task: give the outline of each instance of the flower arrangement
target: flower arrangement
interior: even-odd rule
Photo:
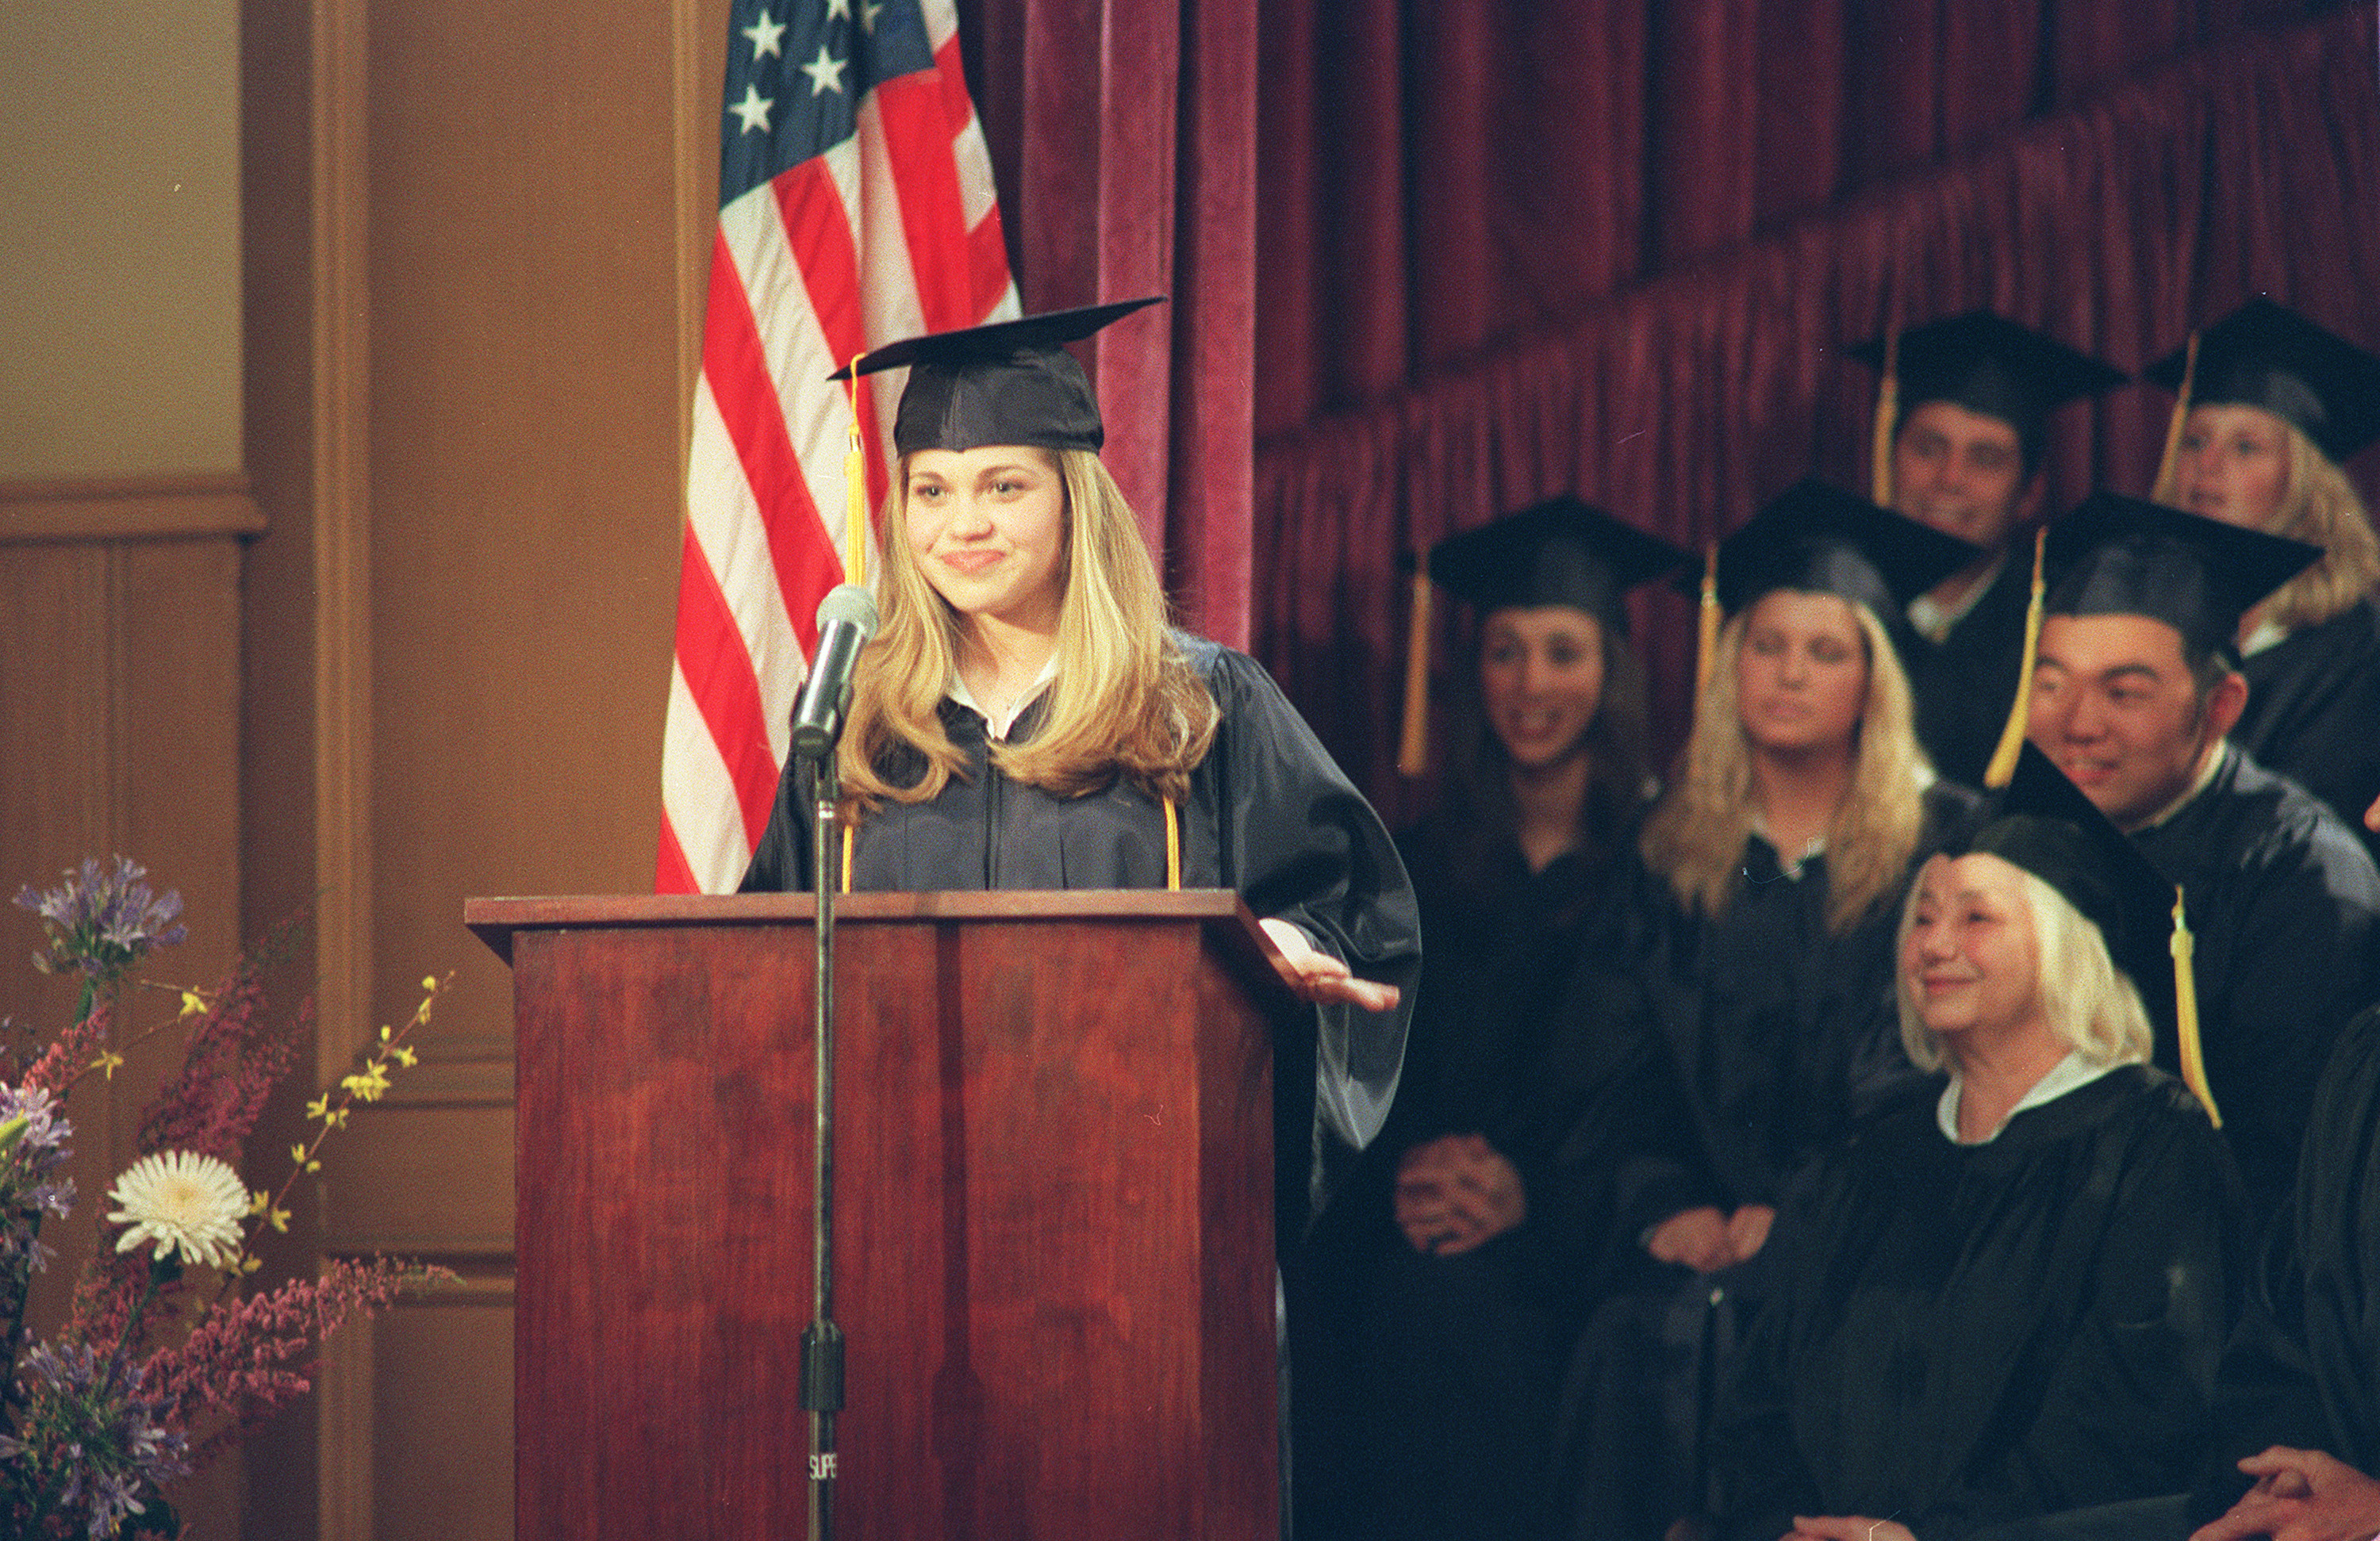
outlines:
[[[47,1043],[23,1033],[0,1034],[0,1321],[7,1332],[15,1373],[0,1378],[0,1539],[179,1533],[162,1491],[307,1389],[314,1350],[346,1319],[380,1309],[430,1272],[386,1259],[334,1261],[316,1275],[252,1290],[259,1229],[286,1230],[291,1186],[321,1167],[319,1147],[358,1102],[375,1100],[389,1087],[389,1067],[415,1062],[407,1037],[428,1022],[443,981],[425,978],[422,1002],[401,1031],[385,1027],[363,1066],[306,1108],[312,1135],[291,1148],[292,1169],[277,1192],[248,1189],[235,1166],[273,1086],[294,1067],[311,1033],[308,1009],[282,1017],[267,1011],[261,975],[289,939],[285,928],[209,989],[138,984],[178,996],[178,1008],[126,1037],[119,1028],[127,982],[152,950],[183,940],[178,894],[155,895],[139,864],[87,860],[46,892],[25,887],[15,902],[38,916],[46,939],[34,965],[82,980],[75,1020]],[[25,1324],[32,1278],[53,1256],[40,1236],[44,1220],[72,1212],[67,1093],[91,1073],[112,1078],[132,1043],[178,1029],[185,1034],[182,1061],[139,1121],[136,1160],[113,1183],[99,1248],[78,1281],[65,1325],[42,1341]]]

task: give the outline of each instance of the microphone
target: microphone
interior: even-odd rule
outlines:
[[[819,758],[832,752],[840,734],[857,657],[879,625],[876,600],[865,587],[845,583],[833,588],[822,600],[817,613],[820,642],[795,709],[790,743],[794,754]]]

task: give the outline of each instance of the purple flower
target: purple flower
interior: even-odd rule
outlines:
[[[16,897],[16,904],[39,916],[49,941],[45,951],[34,954],[35,965],[44,972],[79,971],[93,980],[111,982],[152,947],[180,943],[187,936],[179,918],[183,904],[176,891],[157,896],[147,883],[145,868],[119,855],[104,863],[87,857],[78,870],[67,870],[59,886],[41,892],[26,885]]]
[[[145,1511],[141,1496],[189,1473],[187,1436],[162,1422],[163,1404],[144,1393],[142,1368],[89,1344],[37,1345],[25,1353],[22,1365],[34,1377],[20,1438],[12,1439],[4,1457],[25,1467],[34,1491],[55,1494],[57,1512],[79,1519],[93,1540],[115,1534],[126,1517]]]

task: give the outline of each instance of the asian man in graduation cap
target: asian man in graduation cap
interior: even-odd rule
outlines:
[[[2352,825],[2380,790],[2380,534],[2343,466],[2380,436],[2380,356],[2261,295],[2233,310],[2143,373],[2178,396],[2167,465],[2160,470],[2158,499],[2212,518],[2317,544],[2324,555],[2249,612],[2239,640],[2250,698],[2232,737],[2265,767],[2297,780]],[[2380,858],[2380,837],[2366,843]]]
[[[2049,585],[2027,714],[2027,734],[2182,892],[2193,949],[2197,1032],[2157,1045],[2156,1062],[2190,1080],[2228,1137],[2257,1213],[2269,1212],[2289,1184],[2313,1086],[2344,1023],[2380,991],[2380,876],[2354,831],[2301,787],[2266,770],[2227,738],[2249,696],[2233,641],[2241,614],[2316,556],[2313,547],[2103,491],[2047,531]]]
[[[2017,685],[2031,575],[2026,562],[2010,557],[2011,538],[2043,512],[2047,425],[2052,413],[2064,403],[2102,394],[2127,381],[2126,374],[1990,310],[1975,310],[1867,342],[1849,350],[1880,373],[1875,501],[1981,549],[1982,555],[1911,601],[1907,615],[1917,636],[1907,651],[1919,741],[1943,777],[1978,787],[2002,726],[1995,703],[2010,699]]]

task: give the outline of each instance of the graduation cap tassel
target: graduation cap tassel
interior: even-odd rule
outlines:
[[[1892,506],[1892,442],[1898,413],[1899,386],[1898,367],[1899,328],[1888,329],[1884,342],[1884,358],[1872,436],[1872,502],[1884,508]]]
[[[2174,480],[2184,422],[2192,405],[2194,372],[2200,346],[2200,334],[2193,329],[2187,345],[2183,370],[2176,403],[2171,415],[2152,495],[2154,501],[2169,504],[2174,503]]]
[[[865,353],[854,357],[849,382],[851,417],[844,464],[847,493],[846,581],[865,585],[868,525],[865,450],[860,430],[859,364]]]
[[[1412,577],[1407,661],[1402,733],[1397,766],[1401,774],[1410,778],[1424,775],[1427,765],[1428,642],[1432,613],[1432,585],[1426,563],[1417,564]]]
[[[2195,940],[2186,925],[2183,893],[2177,886],[2172,914],[2171,951],[2173,959],[2177,1026],[2180,1065],[2184,1082],[2203,1104],[2215,1128],[2222,1127],[2222,1120],[2208,1085],[2200,1037],[2192,965]]]
[[[1717,588],[1718,542],[1713,542],[1706,547],[1706,564],[1700,589],[1697,623],[1697,646],[1695,677],[1695,699],[1698,704],[1707,686],[1715,665],[1721,613]]]
[[[2046,528],[2037,529],[2017,689],[2002,734],[1984,775],[1985,789],[1998,789],[2010,784],[2026,733],[2032,679],[2036,661],[2045,601],[2044,565]]]

